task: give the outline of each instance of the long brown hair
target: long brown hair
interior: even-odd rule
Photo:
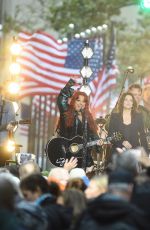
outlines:
[[[68,109],[67,113],[66,111],[65,114],[67,118],[66,121],[66,125],[67,127],[71,127],[72,126],[74,121],[75,107],[75,102],[79,97],[80,95],[84,97],[85,107],[85,115],[86,113],[88,123],[91,130],[95,133],[96,133],[97,127],[92,116],[92,115],[89,110],[89,99],[88,97],[84,92],[76,91],[73,95],[70,102]]]

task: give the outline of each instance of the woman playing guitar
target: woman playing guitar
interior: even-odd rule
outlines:
[[[81,141],[80,137],[83,137],[86,131],[87,137],[87,142],[93,140],[98,139],[97,130],[97,128],[91,113],[90,114],[89,107],[89,99],[87,95],[83,92],[77,91],[75,91],[71,88],[75,83],[71,78],[68,83],[66,85],[61,91],[58,97],[57,102],[59,108],[60,114],[60,118],[58,124],[57,131],[59,135],[60,136],[69,139],[80,136],[79,139],[80,144],[81,144],[80,140]],[[86,168],[92,168],[94,164],[91,155],[91,148],[87,148],[86,151]],[[77,155],[73,156],[78,158],[78,167],[82,167],[82,164],[83,156],[81,151],[79,151]],[[76,138],[76,141],[78,141],[78,138]],[[97,148],[98,150],[98,146],[94,146]]]

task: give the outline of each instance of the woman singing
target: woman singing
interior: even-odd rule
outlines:
[[[147,151],[147,144],[146,137],[144,131],[144,127],[141,113],[140,113],[136,111],[137,107],[136,101],[135,100],[132,94],[127,92],[122,95],[119,101],[118,105],[117,112],[111,114],[109,127],[108,134],[108,135],[112,135],[116,132],[120,132],[123,136],[122,140],[113,143],[112,152],[113,152],[118,148],[123,148],[128,149],[135,148],[139,146],[143,146]]]
[[[58,97],[57,103],[59,108],[60,113],[60,117],[57,129],[58,134],[63,137],[70,139],[73,138],[78,135],[83,137],[85,134],[87,141],[89,141],[97,139],[98,139],[97,130],[97,128],[93,118],[89,110],[89,100],[87,95],[83,92],[77,91],[73,92],[75,91],[70,87],[74,85],[74,82],[71,78],[68,83],[66,85],[61,91]],[[93,161],[91,155],[91,148],[88,147],[86,153],[86,167],[90,167],[93,166]],[[78,163],[78,167],[82,167],[82,163],[80,158],[79,156]]]

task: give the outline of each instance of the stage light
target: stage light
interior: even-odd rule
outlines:
[[[91,30],[90,29],[86,29],[85,33],[86,32],[89,36],[91,34]]]
[[[20,86],[18,82],[12,82],[14,81],[10,82],[7,84],[6,90],[9,94],[14,95],[15,95],[19,94],[20,88]]]
[[[93,72],[92,71],[90,67],[88,66],[83,66],[83,68],[81,70],[81,74],[83,78],[90,78]]]
[[[90,46],[89,48],[89,44],[88,40],[86,40],[85,45],[85,46],[82,51],[83,52],[81,52],[85,60],[86,59],[90,59],[91,58],[93,54],[93,50],[92,50]]]
[[[96,27],[92,27],[91,30],[93,33],[96,33],[97,31]]]
[[[85,84],[84,86],[83,84],[79,90],[80,91],[85,93],[87,93],[85,94],[89,96],[91,92],[91,89],[89,85]]]
[[[102,30],[105,31],[107,31],[108,27],[108,25],[104,24],[102,26]]]
[[[102,30],[102,26],[97,26],[97,30],[101,32]]]
[[[89,45],[89,41],[87,40],[86,39],[84,46],[84,47],[81,53],[82,53],[84,60],[84,65],[81,70],[80,73],[81,71],[81,75],[83,79],[82,85],[79,90],[86,93],[89,96],[91,92],[91,90],[88,84],[88,80],[91,76],[93,72],[92,71],[90,67],[88,65],[89,60],[92,56],[93,55],[93,51]]]
[[[12,140],[9,139],[5,144],[5,150],[10,153],[15,151],[15,142],[16,141]]]
[[[76,33],[75,36],[75,38],[78,38],[76,39],[80,38],[80,34],[78,33]]]
[[[20,73],[20,68],[21,70],[20,65],[20,64],[16,62],[14,62],[10,65],[9,70],[10,68],[10,73],[13,75],[19,75]]]
[[[21,50],[21,45],[18,43],[16,42],[12,44],[10,48],[11,52],[12,55],[16,56],[20,54]]]
[[[59,39],[56,41],[60,44],[62,44],[62,40],[60,39]]]
[[[85,32],[81,32],[80,35],[82,38],[85,38],[86,35]]]
[[[65,36],[62,40],[64,41],[62,42],[68,42],[68,38],[66,37]]]
[[[75,25],[72,23],[71,23],[67,26],[71,29],[74,29]]]

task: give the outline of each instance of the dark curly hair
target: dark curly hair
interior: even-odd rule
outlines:
[[[132,110],[132,114],[134,114],[137,110],[137,105],[136,101],[134,97],[131,93],[127,92],[125,93],[123,93],[120,99],[118,104],[118,108],[117,108],[119,113],[121,113],[122,115],[123,111],[123,106],[126,95],[127,97],[128,95],[132,97],[133,103]]]

